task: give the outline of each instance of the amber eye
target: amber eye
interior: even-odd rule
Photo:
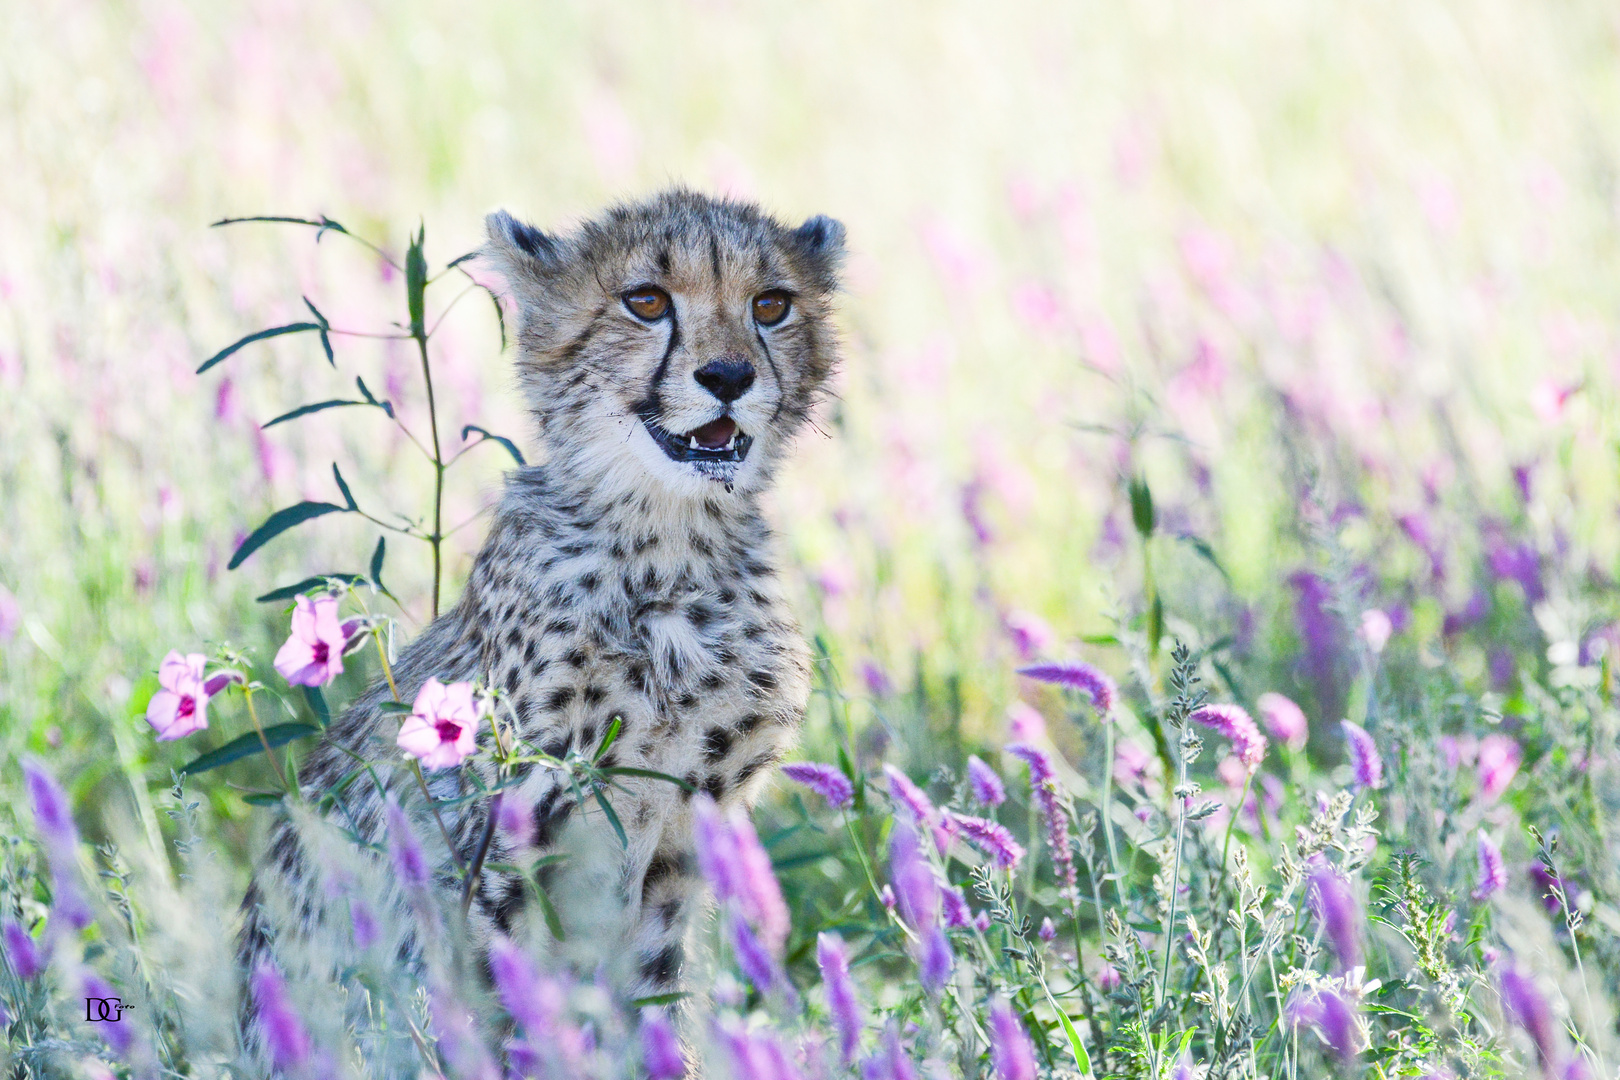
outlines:
[[[648,321],[657,321],[667,313],[670,307],[670,298],[666,292],[654,286],[642,286],[625,293],[622,298],[626,308],[639,318]]]
[[[783,321],[790,310],[790,297],[786,292],[779,290],[772,290],[760,294],[753,299],[753,316],[760,325],[773,326]]]

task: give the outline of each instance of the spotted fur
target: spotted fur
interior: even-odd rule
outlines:
[[[595,747],[615,716],[623,721],[611,762],[676,776],[725,805],[748,804],[793,739],[809,693],[808,655],[781,591],[759,499],[836,362],[830,307],[842,251],[843,227],[822,216],[790,229],[751,205],[676,191],[614,209],[568,234],[545,234],[502,213],[490,215],[485,256],[503,273],[517,311],[518,381],[538,428],[546,463],[514,472],[459,603],[405,649],[395,668],[401,696],[409,702],[425,679],[479,679],[503,689],[525,739],[552,754]],[[627,851],[554,771],[531,769],[513,793],[533,824],[526,846],[494,829],[488,862],[521,866],[555,850],[571,855],[541,872],[564,917],[575,963],[615,965],[617,982],[630,997],[668,992],[678,982],[687,917],[702,900],[691,852],[691,794],[667,782],[632,777],[611,799],[629,840]],[[325,918],[329,895],[290,822],[281,823],[249,895],[240,952],[245,965],[279,952],[271,927],[296,933]],[[301,782],[312,799],[332,789],[362,758],[392,758],[399,717],[378,711],[389,690],[379,684],[335,722],[304,768]],[[684,434],[725,414],[753,440],[740,463],[681,462],[661,449],[649,425]],[[529,891],[516,874],[488,869],[479,880],[471,911],[475,936],[484,940],[532,917]],[[361,774],[339,796],[329,817],[374,842],[382,839],[382,794]],[[699,383],[694,373],[716,359],[753,365],[753,385],[729,405]],[[452,841],[467,861],[486,833],[485,800],[477,800],[449,822]],[[667,317],[649,323],[627,308],[625,294],[650,284],[672,300]],[[753,298],[770,289],[792,297],[788,317],[774,327],[753,319]],[[449,772],[431,780],[435,795],[454,796],[459,780]],[[441,881],[454,888],[448,849],[440,845]],[[265,900],[285,896],[279,921]],[[431,841],[438,827],[424,822],[418,833]]]

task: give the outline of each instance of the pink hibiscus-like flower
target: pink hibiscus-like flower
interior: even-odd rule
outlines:
[[[349,635],[359,620],[346,625],[339,622],[339,599],[330,595],[319,595],[312,599],[306,595],[297,597],[291,623],[291,634],[274,658],[274,667],[291,685],[328,686],[343,670],[342,658]]]
[[[476,734],[483,712],[474,696],[472,683],[458,682],[447,685],[429,677],[416,697],[411,715],[402,726],[397,737],[397,745],[431,771],[456,766],[476,751]]]
[[[176,740],[207,728],[206,706],[209,699],[234,681],[240,681],[241,676],[235,671],[220,672],[209,678],[204,677],[206,658],[203,654],[182,655],[177,650],[169,652],[158,669],[160,689],[151,699],[145,717],[156,732],[158,741]]]

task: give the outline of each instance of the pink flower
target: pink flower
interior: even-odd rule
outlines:
[[[1086,695],[1101,720],[1106,721],[1111,718],[1117,699],[1117,688],[1112,679],[1092,665],[1077,661],[1066,661],[1028,666],[1018,669],[1018,674],[1040,681],[1080,691]]]
[[[431,771],[456,766],[476,751],[476,736],[482,713],[469,682],[459,682],[445,685],[430,677],[422,687],[414,703],[412,713],[402,726],[397,737],[397,745]]]
[[[342,656],[348,636],[338,618],[339,602],[336,596],[321,595],[314,598],[299,596],[295,603],[290,636],[274,658],[274,667],[291,685],[326,686],[343,671]]]
[[[205,657],[201,654],[182,655],[176,651],[170,651],[159,667],[160,690],[151,698],[145,717],[156,732],[158,741],[170,741],[182,738],[207,727],[206,706],[209,698],[240,677],[236,672],[219,672],[211,678],[204,679]]]
[[[1037,655],[1049,645],[1054,636],[1049,625],[1037,615],[1023,610],[1015,610],[1004,616],[1004,625],[1020,657],[1027,661]]]
[[[1213,704],[1200,707],[1190,714],[1189,720],[1212,729],[1230,740],[1234,751],[1251,774],[1257,769],[1264,759],[1267,741],[1246,711],[1234,704]]]
[[[1522,752],[1517,742],[1508,736],[1493,733],[1480,740],[1476,767],[1482,793],[1486,799],[1494,801],[1505,791],[1515,777],[1522,758]]]
[[[1507,874],[1500,849],[1482,829],[1478,834],[1477,856],[1479,869],[1478,880],[1473,895],[1475,899],[1484,899],[1501,890],[1507,884]]]
[[[1362,638],[1374,654],[1381,654],[1393,631],[1393,624],[1388,614],[1378,609],[1368,609],[1361,614],[1358,636]]]
[[[1046,726],[1044,717],[1041,713],[1023,701],[1014,701],[1007,710],[1008,732],[1014,742],[1037,743],[1046,737]]]
[[[1257,702],[1261,717],[1268,731],[1292,750],[1298,751],[1305,747],[1309,733],[1307,718],[1298,705],[1290,699],[1278,693],[1270,692],[1261,695]]]

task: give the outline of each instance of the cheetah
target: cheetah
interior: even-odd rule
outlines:
[[[545,867],[576,966],[588,973],[603,969],[628,999],[671,993],[680,981],[686,924],[703,896],[692,853],[692,791],[703,791],[723,808],[749,805],[794,739],[810,693],[809,653],[782,593],[760,497],[825,388],[838,356],[832,313],[844,243],[843,225],[822,215],[790,228],[748,203],[675,190],[612,209],[568,233],[545,233],[501,211],[488,216],[485,258],[501,273],[515,310],[517,383],[536,426],[545,461],[513,471],[461,598],[402,651],[393,671],[399,695],[409,702],[425,680],[480,680],[501,689],[523,739],[555,756],[596,746],[615,717],[622,726],[605,763],[656,771],[686,784],[630,776],[611,796],[627,842],[622,846],[556,771],[533,767],[505,794],[532,816],[526,845],[489,826],[486,798],[465,802],[448,819],[436,880],[458,891],[449,844],[468,862],[488,834],[487,865],[470,897],[469,921],[476,944],[532,918],[519,870],[553,851],[570,855]],[[277,936],[326,922],[329,891],[295,824],[282,819],[249,889],[238,951],[244,966],[286,961]],[[376,684],[331,725],[301,771],[301,788],[314,800],[353,770],[355,758],[394,757],[399,718],[382,708],[390,689]],[[385,794],[363,773],[342,791],[343,823],[368,843],[383,843]],[[466,780],[453,771],[429,775],[435,799],[464,794]],[[418,823],[424,842],[440,838],[431,820]],[[265,911],[273,893],[281,918]]]

